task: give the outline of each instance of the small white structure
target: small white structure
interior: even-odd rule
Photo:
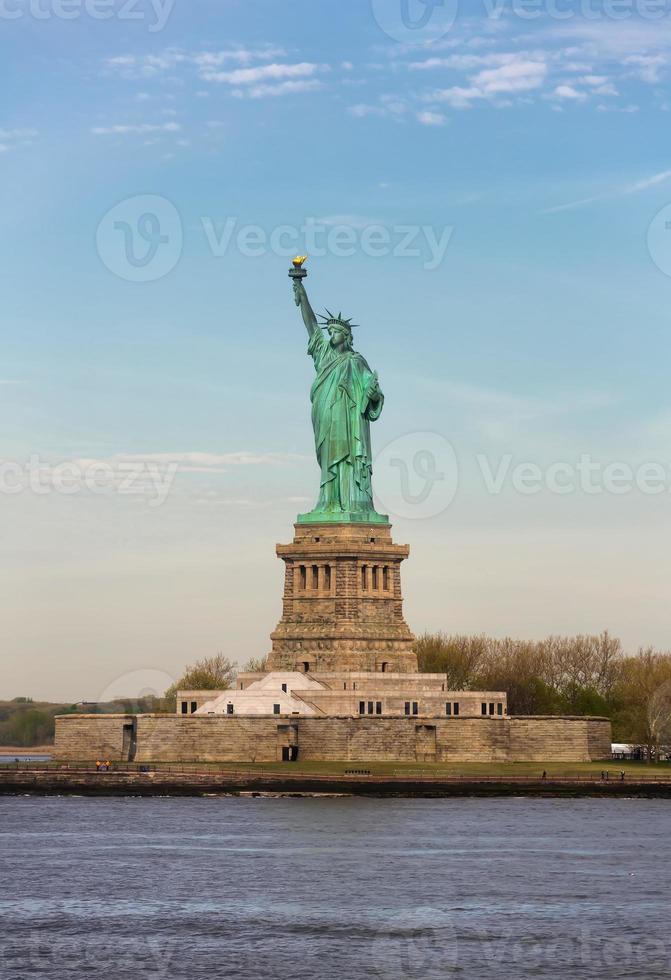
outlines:
[[[220,693],[216,692],[214,697],[199,706],[194,713],[200,715],[238,714],[243,715],[314,715],[323,713],[309,702],[310,691],[324,692],[324,685],[303,673],[297,672],[271,672],[242,689],[231,689]]]
[[[369,672],[325,672],[316,674],[297,671],[271,671],[263,673],[239,673],[236,688],[220,691],[179,691],[177,695],[177,713],[183,715],[257,715],[350,717],[359,715],[437,717],[486,717],[501,720],[507,718],[507,698],[505,692],[449,691],[446,675]]]

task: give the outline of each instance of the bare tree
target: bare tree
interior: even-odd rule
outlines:
[[[630,734],[631,739],[646,745],[649,759],[655,758],[659,762],[661,743],[671,737],[671,653],[659,653],[652,648],[640,649],[637,656],[628,658],[624,661],[620,681],[615,693],[621,707],[617,726]]]

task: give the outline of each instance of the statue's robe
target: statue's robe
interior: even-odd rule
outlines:
[[[337,512],[360,513],[373,511],[371,478],[372,470],[370,423],[380,416],[383,405],[383,396],[373,403],[370,399],[370,392],[375,384],[375,377],[365,359],[352,349],[337,353],[331,346],[329,338],[320,328],[313,332],[308,347],[308,353],[313,358],[317,374],[311,390],[312,415],[316,452],[321,471],[320,495],[316,510],[324,512]]]

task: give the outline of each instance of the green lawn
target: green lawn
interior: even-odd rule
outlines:
[[[541,776],[544,769],[549,775],[580,776],[592,774],[599,778],[602,770],[608,770],[613,779],[624,769],[627,776],[634,778],[639,775],[671,779],[671,764],[649,765],[642,763],[620,762],[565,763],[559,762],[527,763],[399,763],[303,762],[299,761],[295,763],[271,762],[257,763],[239,762],[209,764],[205,763],[174,765],[166,768],[196,769],[200,771],[211,769],[233,769],[243,771],[252,771],[309,773],[331,775],[342,775],[347,771],[363,770],[374,775],[410,775],[418,773],[430,775],[521,776]],[[161,763],[156,768],[164,768]]]

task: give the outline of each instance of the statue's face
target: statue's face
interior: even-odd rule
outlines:
[[[343,351],[346,347],[346,337],[343,331],[335,327],[330,329],[330,341],[332,348],[338,351]]]

